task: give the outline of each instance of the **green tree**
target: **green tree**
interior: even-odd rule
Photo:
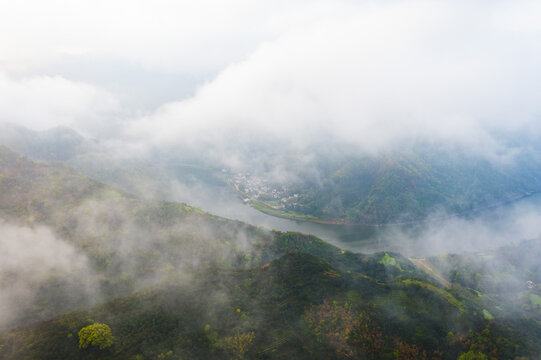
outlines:
[[[488,360],[488,357],[482,353],[477,351],[471,350],[459,356],[457,360]]]
[[[349,342],[350,336],[353,330],[359,327],[360,323],[360,316],[346,306],[341,306],[336,302],[332,302],[325,300],[321,305],[315,306],[305,312],[304,318],[305,322],[312,331],[319,343],[325,343],[335,349],[338,354],[348,354],[352,352],[351,345]]]
[[[113,343],[114,338],[111,329],[108,325],[100,323],[96,323],[85,327],[80,330],[78,334],[79,336],[79,348],[86,349],[90,345],[103,349],[110,347]]]
[[[240,360],[244,359],[244,355],[248,350],[253,341],[254,337],[253,331],[248,333],[238,333],[232,336],[224,338],[222,341],[221,346],[225,353],[227,353],[232,360]]]

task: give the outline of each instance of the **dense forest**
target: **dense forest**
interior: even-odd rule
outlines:
[[[541,169],[539,165],[539,153],[534,150],[516,155],[512,161],[492,160],[470,154],[462,148],[419,143],[406,145],[399,150],[391,150],[374,154],[320,153],[310,166],[298,164],[295,171],[297,180],[288,185],[288,194],[297,194],[294,204],[286,203],[282,214],[298,214],[298,219],[309,216],[316,219],[359,224],[377,224],[417,222],[436,212],[446,215],[467,214],[507,203],[541,191]],[[273,215],[272,208],[263,209]]]
[[[177,0],[53,1],[1,1],[0,12],[0,360],[283,360],[541,360],[541,9],[538,0],[501,1],[403,0],[369,1]]]
[[[532,240],[481,254],[448,255],[422,259],[409,259],[395,253],[357,254],[342,250],[309,235],[277,232],[213,216],[183,204],[145,200],[90,179],[63,165],[34,162],[5,148],[0,149],[0,208],[3,229],[15,226],[38,230],[43,226],[60,242],[71,249],[86,265],[74,272],[53,264],[39,269],[45,276],[36,277],[2,266],[2,292],[9,292],[16,284],[25,283],[32,296],[32,302],[2,299],[12,313],[0,332],[0,358],[15,359],[101,358],[106,359],[240,359],[262,358],[337,359],[496,359],[534,358],[541,352],[539,266],[536,260],[541,254],[541,240]]]

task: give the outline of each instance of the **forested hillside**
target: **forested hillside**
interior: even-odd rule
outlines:
[[[24,259],[20,253],[36,252],[48,237],[48,248],[37,254],[51,262],[39,264],[39,276],[4,265],[0,267],[2,292],[14,295],[0,298],[3,308],[12,312],[9,319],[3,309],[3,329],[0,333],[0,358],[17,359],[99,358],[104,359],[226,359],[279,358],[334,359],[464,359],[473,357],[497,359],[534,358],[540,351],[541,336],[538,277],[534,259],[541,255],[540,240],[500,249],[495,253],[410,260],[394,253],[356,254],[342,250],[309,235],[276,232],[213,216],[183,204],[146,201],[87,178],[62,165],[36,163],[5,148],[0,149],[0,211],[3,239],[12,236],[31,245],[12,253]],[[17,298],[16,285],[32,295],[30,302]],[[65,254],[77,260],[78,268],[65,265]],[[34,234],[30,243],[22,234]],[[501,277],[510,268],[515,270]]]
[[[399,150],[388,150],[370,154],[356,151],[340,145],[329,144],[298,153],[286,146],[274,149],[271,157],[257,153],[269,151],[268,147],[249,149],[255,153],[246,155],[244,167],[250,175],[243,177],[232,190],[239,192],[253,206],[271,215],[302,220],[320,220],[340,223],[375,224],[419,222],[431,215],[465,215],[504,204],[541,191],[541,153],[535,143],[508,140],[508,147],[515,150],[492,158],[473,154],[458,145],[440,145],[420,142],[405,145]],[[207,184],[224,186],[227,179],[230,183],[236,171],[222,163],[201,158],[194,154],[185,155],[180,161],[173,155],[155,154],[141,160],[115,154],[127,150],[87,139],[67,128],[56,128],[42,133],[7,124],[0,124],[0,143],[37,160],[62,162],[93,178],[113,184],[145,198],[169,198],[174,191],[174,183],[190,189],[196,183],[203,192]],[[260,185],[248,191],[254,181]]]
[[[374,155],[330,157],[322,156],[316,163],[317,177],[298,175],[304,180],[289,190],[291,194],[298,194],[293,204],[286,203],[283,212],[291,211],[303,215],[309,215],[317,218],[350,223],[373,224],[412,222],[419,221],[434,213],[449,214],[466,214],[503,204],[541,191],[541,169],[536,151],[516,154],[507,159],[493,160],[469,154],[460,147],[439,147],[435,145],[413,145],[397,151],[390,151]]]

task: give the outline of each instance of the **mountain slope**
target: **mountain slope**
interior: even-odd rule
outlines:
[[[539,164],[539,152],[532,150],[528,152],[520,151],[510,160],[490,161],[483,157],[470,154],[460,147],[438,147],[434,145],[416,145],[399,151],[390,151],[374,155],[343,155],[328,157],[321,155],[312,166],[316,169],[317,178],[300,172],[298,178],[303,180],[297,183],[287,184],[288,189],[281,212],[285,215],[290,212],[319,219],[350,223],[373,224],[411,222],[419,221],[434,213],[449,214],[465,214],[500,205],[541,191],[541,168]]]
[[[322,258],[339,267],[372,268],[364,265],[364,258],[359,255],[345,252],[312,236],[295,233],[280,233],[213,216],[184,204],[143,200],[85,177],[63,165],[34,162],[0,146],[0,229],[16,228],[15,234],[0,239],[3,248],[11,250],[12,244],[21,242],[21,233],[32,235],[21,247],[15,248],[9,256],[25,260],[8,267],[0,267],[0,276],[10,283],[19,285],[25,291],[10,291],[4,286],[4,293],[12,293],[5,299],[0,299],[18,311],[10,311],[13,318],[9,321],[0,318],[2,326],[47,318],[75,308],[83,308],[97,302],[127,294],[155,283],[173,274],[211,267],[230,268],[248,268],[262,265],[289,251],[302,251]],[[32,257],[48,259],[47,267],[39,267]],[[36,247],[39,251],[28,256],[26,246]],[[56,257],[66,252],[73,261]],[[37,247],[33,243],[44,244]]]
[[[138,293],[112,301],[85,311],[62,316],[56,319],[24,326],[0,333],[0,342],[3,346],[0,357],[17,359],[30,358],[53,359],[59,358],[142,359],[229,359],[243,358],[272,359],[290,358],[303,359],[453,359],[470,350],[505,359],[538,354],[541,331],[535,319],[540,319],[540,314],[526,313],[522,316],[487,318],[486,314],[497,313],[494,307],[483,308],[476,295],[468,294],[459,287],[445,290],[430,282],[411,279],[407,273],[383,280],[352,271],[343,272],[324,261],[309,254],[289,253],[262,267],[249,270],[226,270],[211,269],[172,277],[158,285]],[[78,348],[78,330],[92,323],[104,323],[112,327],[114,346],[103,350],[93,347],[83,350]],[[242,339],[246,340],[242,349],[231,345]],[[395,265],[382,265],[391,270]]]
[[[43,242],[45,232],[53,245],[50,249],[38,247],[42,251],[35,255],[49,259],[54,258],[59,249],[65,249],[87,266],[78,270],[86,273],[82,277],[89,280],[87,284],[77,284],[77,279],[67,272],[64,259],[49,262],[51,269],[32,268],[32,281],[17,278],[17,274],[24,273],[25,269],[14,264],[5,270],[7,274],[15,273],[14,283],[19,284],[18,280],[22,281],[26,292],[30,290],[33,296],[26,296],[24,291],[18,298],[15,291],[9,301],[15,303],[22,298],[32,298],[36,300],[19,313],[18,322],[50,316],[67,309],[58,309],[51,313],[51,303],[58,300],[56,295],[77,287],[84,301],[77,305],[85,306],[96,301],[128,293],[154,282],[170,273],[217,264],[225,266],[247,266],[253,262],[259,262],[261,257],[248,255],[266,251],[263,247],[273,239],[273,233],[241,223],[215,217],[183,204],[141,200],[131,195],[85,177],[70,168],[57,164],[36,163],[0,146],[0,211],[1,227],[15,228],[11,237],[2,238],[2,245],[8,249],[27,232],[33,241]],[[23,248],[14,248],[12,257],[23,257],[27,251]],[[74,304],[65,304],[68,308]]]
[[[24,295],[33,301],[19,304],[3,302],[1,307],[20,312],[0,332],[0,359],[56,359],[60,358],[103,359],[256,359],[455,359],[461,355],[482,353],[495,359],[532,358],[541,351],[541,314],[538,308],[541,297],[536,259],[541,255],[541,241],[536,240],[504,248],[493,254],[459,255],[426,259],[447,280],[448,287],[417,268],[407,259],[395,253],[355,254],[330,245],[312,236],[271,231],[213,216],[183,204],[146,201],[91,180],[62,165],[35,163],[5,148],[0,148],[0,216],[4,221],[33,230],[31,241],[25,240],[23,252],[28,252],[49,237],[57,237],[50,252],[39,252],[37,273],[46,276],[32,277],[26,261],[22,267],[6,268],[0,263],[0,296],[9,292],[12,284],[27,281]],[[79,349],[79,330],[101,322],[112,329],[112,347]],[[10,237],[5,223],[0,223],[0,245],[5,252],[23,236]],[[87,265],[73,272],[71,267],[62,267],[66,254]],[[50,260],[56,266],[42,267]],[[37,231],[46,225],[50,232]],[[506,278],[501,275],[513,268]],[[59,251],[68,246],[71,252]]]
[[[0,124],[0,143],[37,160],[61,161],[91,177],[115,185],[143,197],[169,198],[179,183],[187,189],[200,189],[217,184],[225,185],[223,177],[227,175],[235,190],[253,206],[269,214],[302,220],[315,220],[343,223],[377,224],[421,221],[430,215],[467,214],[503,204],[541,191],[541,151],[536,142],[525,137],[518,139],[501,139],[507,150],[499,154],[485,155],[475,153],[459,145],[424,143],[402,144],[400,151],[388,150],[373,154],[362,153],[333,143],[325,144],[300,152],[283,144],[278,148],[267,146],[251,149],[245,157],[244,170],[232,169],[222,173],[228,166],[219,162],[198,158],[196,154],[184,155],[184,159],[174,151],[151,154],[147,160],[135,159],[127,155],[128,148],[121,149],[111,144],[86,139],[69,129],[57,128],[42,132],[36,132],[12,125]],[[124,154],[111,157],[110,152]],[[237,170],[245,173],[234,174]]]

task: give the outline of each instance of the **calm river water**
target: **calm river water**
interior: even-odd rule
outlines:
[[[296,231],[314,235],[326,241],[342,248],[357,252],[395,251],[412,256],[423,256],[442,253],[486,250],[504,244],[527,238],[538,237],[541,232],[541,194],[534,195],[497,208],[484,211],[467,217],[448,217],[443,220],[441,214],[435,215],[433,219],[418,225],[395,225],[373,226],[331,225],[297,221],[279,218],[267,215],[245,204],[227,185],[199,184],[197,188],[182,193],[175,199],[203,209],[210,213],[227,218],[239,220],[255,225],[283,231]]]

